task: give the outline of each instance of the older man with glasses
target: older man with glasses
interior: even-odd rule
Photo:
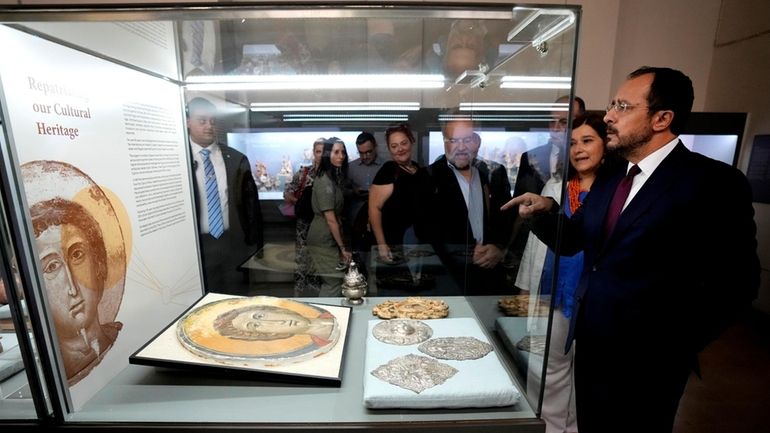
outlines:
[[[446,291],[454,290],[454,294],[507,294],[505,273],[501,265],[505,247],[510,235],[510,217],[500,212],[500,206],[510,198],[510,187],[505,166],[481,160],[477,155],[482,142],[471,119],[459,117],[448,121],[442,126],[445,153],[429,166],[434,189],[433,202],[430,206],[433,246],[452,277],[448,284],[436,284]]]

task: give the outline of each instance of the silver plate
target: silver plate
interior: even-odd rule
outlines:
[[[410,354],[394,359],[385,364],[381,365],[371,372],[372,375],[386,382],[414,392],[418,394],[425,390],[442,384],[458,372],[454,367],[439,362],[434,359],[418,355]]]
[[[383,321],[374,326],[372,333],[375,338],[383,343],[397,345],[411,345],[420,343],[429,339],[432,335],[433,331],[428,325],[418,320],[404,319],[395,319],[393,320]]]
[[[419,345],[418,350],[423,353],[438,359],[453,360],[473,360],[481,358],[485,356],[494,349],[490,344],[473,337],[445,337],[441,338],[432,339]]]

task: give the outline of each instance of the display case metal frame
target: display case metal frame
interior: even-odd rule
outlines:
[[[107,427],[124,431],[141,430],[200,430],[305,431],[312,430],[397,431],[509,431],[534,432],[543,430],[543,423],[537,417],[542,403],[538,397],[536,407],[532,409],[526,401],[521,402],[529,416],[513,417],[484,416],[485,411],[464,410],[433,416],[425,416],[417,411],[388,411],[386,422],[376,422],[368,415],[358,421],[338,422],[334,419],[309,423],[295,422],[255,422],[251,420],[208,422],[204,420],[192,420],[185,416],[165,421],[142,419],[142,413],[94,415],[103,411],[120,410],[119,406],[132,404],[133,395],[112,408],[100,404],[109,404],[109,393],[122,393],[125,386],[137,387],[160,384],[161,388],[153,388],[162,402],[163,386],[170,386],[176,379],[161,372],[147,372],[144,367],[130,366],[109,390],[102,390],[94,411],[73,411],[67,397],[60,362],[55,356],[57,345],[43,299],[38,294],[44,291],[39,269],[33,255],[34,250],[18,168],[11,146],[5,145],[0,153],[3,170],[2,206],[4,218],[0,222],[0,235],[3,264],[2,275],[12,282],[10,264],[14,257],[18,260],[18,275],[22,287],[14,287],[10,300],[16,316],[21,317],[19,294],[23,294],[29,307],[30,334],[20,332],[27,372],[38,420],[30,423],[26,420],[0,420],[0,424],[33,427],[45,426],[90,429]],[[77,21],[92,21],[179,20],[189,18],[222,20],[322,17],[446,18],[460,17],[497,18],[510,13],[511,4],[503,3],[443,4],[436,2],[386,4],[342,2],[329,5],[307,4],[290,6],[259,2],[255,4],[185,4],[182,8],[163,6],[81,8],[77,7],[36,9],[21,7],[0,7],[0,22],[22,27],[25,22],[38,21],[72,22]],[[210,391],[224,399],[229,386],[242,391],[243,385],[208,378],[192,379],[188,377],[181,380],[187,385],[200,387],[201,396]],[[559,5],[558,8],[571,10],[577,17],[571,32],[575,34],[571,53],[571,77],[573,84],[580,17],[580,7]],[[141,72],[183,85],[182,77],[168,77],[110,58],[106,59]],[[470,306],[457,300],[454,305],[465,315],[479,318]],[[355,307],[359,323],[368,312],[364,307]],[[89,51],[62,41],[57,42],[84,52]],[[181,394],[177,394],[179,409],[184,409]],[[494,338],[498,350],[503,349],[498,339]],[[351,339],[363,339],[354,332]],[[16,319],[17,326],[22,326],[22,319]],[[351,329],[363,332],[360,325]],[[137,381],[129,385],[121,380]],[[353,369],[347,366],[347,375]]]

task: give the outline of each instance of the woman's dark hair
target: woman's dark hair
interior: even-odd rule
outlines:
[[[409,125],[405,123],[401,123],[396,125],[390,126],[385,132],[386,145],[389,144],[389,139],[392,134],[399,132],[404,134],[410,141],[413,145],[415,142],[415,137]]]
[[[607,125],[603,119],[603,115],[596,112],[588,112],[577,116],[576,116],[572,123],[572,131],[581,126],[586,125],[592,128],[603,141],[604,156],[605,160],[603,164],[607,162],[608,153],[607,150]],[[567,179],[570,179],[578,174],[570,161],[568,168]],[[571,136],[570,138],[570,144],[571,142]]]
[[[345,143],[339,137],[329,137],[324,143],[320,166],[318,172],[318,177],[327,172],[329,176],[336,184],[341,185],[347,176],[348,162],[349,160],[346,148],[345,150],[345,158],[341,167],[339,169],[333,165],[331,161],[331,157],[334,144],[340,143],[345,149]]]
[[[604,114],[597,111],[590,111],[576,116],[572,123],[572,131],[584,125],[590,126],[604,143],[604,160],[599,168],[601,171],[612,170],[624,161],[612,152],[607,151],[607,125],[604,121]],[[567,168],[567,179],[572,179],[573,176],[577,176],[577,170],[572,165],[572,161]]]
[[[599,136],[606,144],[607,138],[607,125],[603,119],[603,115],[595,112],[589,112],[591,113],[586,113],[576,116],[572,124],[573,130],[580,126],[587,125],[596,131]]]

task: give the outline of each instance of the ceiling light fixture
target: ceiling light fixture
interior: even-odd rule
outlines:
[[[187,78],[186,89],[193,91],[261,90],[307,90],[330,89],[400,89],[423,88],[443,88],[445,79],[442,74],[350,74],[348,75],[254,75],[192,76]]]
[[[503,76],[500,81],[500,88],[536,89],[570,89],[571,87],[572,81],[570,77],[548,77],[526,76]]]
[[[467,103],[459,103],[459,111],[545,111],[549,112],[556,111],[568,111],[569,107],[568,103],[522,103],[472,102]]]
[[[283,117],[284,122],[367,122],[371,121],[394,122],[405,122],[409,120],[408,115],[382,114],[341,114],[337,115],[331,114],[285,114]]]
[[[495,115],[475,114],[470,117],[475,121],[488,122],[552,122],[553,120],[552,116],[542,115],[524,115],[526,114],[514,115],[499,114]],[[438,119],[440,123],[458,119],[468,119],[468,116],[446,115],[439,115]]]
[[[256,112],[317,111],[418,111],[420,108],[420,102],[319,102],[315,103],[311,102],[277,102],[273,103],[252,103],[250,107],[251,111]]]

